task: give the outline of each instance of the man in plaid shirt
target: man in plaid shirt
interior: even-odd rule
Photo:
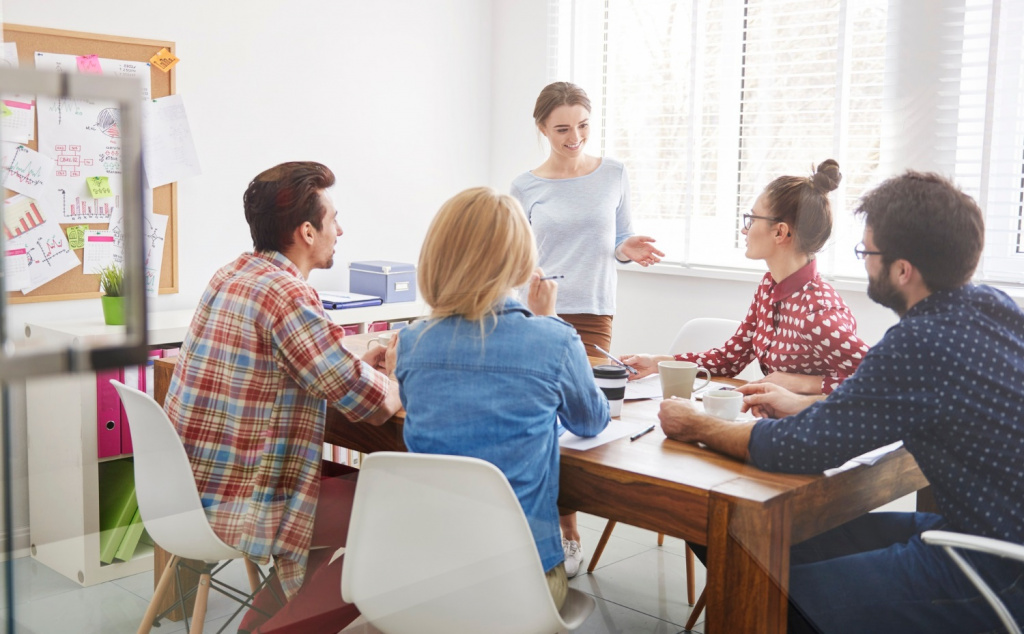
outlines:
[[[324,631],[336,632],[358,612],[340,600],[340,562],[327,566],[331,554],[344,543],[355,484],[354,477],[323,479],[321,459],[327,405],[339,409],[351,420],[381,425],[400,408],[398,384],[385,371],[385,348],[376,346],[361,359],[342,346],[343,329],[327,318],[317,293],[306,281],[311,270],[331,268],[338,236],[342,234],[333,203],[325,191],[336,181],[329,168],[314,162],[290,162],[265,170],[250,183],[242,201],[255,248],[216,272],[205,291],[182,346],[164,406],[177,429],[190,460],[202,501],[215,534],[258,564],[268,564],[273,556],[290,614],[322,620]],[[243,631],[255,631],[264,618],[252,610],[243,623]],[[301,632],[320,631],[311,623],[303,623]],[[264,627],[274,630],[281,614]]]

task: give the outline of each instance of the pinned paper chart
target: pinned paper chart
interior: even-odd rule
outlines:
[[[17,195],[6,200],[4,204],[4,227],[5,237],[10,240],[23,235],[44,223],[45,219],[35,200],[23,195]]]
[[[113,232],[108,230],[86,230],[85,235],[83,262],[83,272],[91,274],[100,273],[102,269],[113,264],[116,247]]]
[[[7,248],[25,248],[27,252],[29,283],[21,288],[24,293],[28,293],[80,265],[80,261],[70,246],[58,223],[51,221],[45,221],[24,235],[9,240]],[[15,290],[13,286],[8,290]]]
[[[28,270],[28,260],[27,249],[22,246],[14,248],[9,248],[5,249],[5,258],[4,269],[6,290],[19,290],[29,285],[30,281]]]
[[[46,195],[46,184],[52,177],[55,165],[54,161],[48,157],[38,153],[25,146],[18,144],[2,143],[2,172],[3,186],[14,191],[38,200],[43,199]]]

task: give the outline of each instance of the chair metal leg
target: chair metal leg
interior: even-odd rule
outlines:
[[[609,520],[597,544],[591,557],[587,572],[591,573],[594,571],[606,545],[617,522],[613,520]]]
[[[191,632],[195,634],[202,634],[207,609],[207,605],[210,587],[210,571],[208,568],[200,577],[192,619],[192,627]]]
[[[695,602],[694,598],[695,594],[695,582],[694,575],[695,564],[694,562],[695,556],[688,543],[686,544],[685,551],[685,561],[687,580],[687,601],[690,606],[694,606]]]
[[[153,596],[136,634],[149,634],[153,626],[154,620],[159,610],[159,606],[164,596],[171,587],[171,581],[174,576],[174,572],[180,557],[174,555],[167,561]]]
[[[257,565],[246,557],[244,560],[248,577],[251,592],[255,593],[260,586],[260,577]]]
[[[697,600],[685,625],[686,630],[692,630],[704,608],[706,603],[706,586]]]

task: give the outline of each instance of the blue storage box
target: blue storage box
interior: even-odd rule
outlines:
[[[350,263],[350,279],[349,288],[350,292],[382,297],[384,303],[412,301],[416,300],[416,273],[414,264],[389,261],[362,261]]]

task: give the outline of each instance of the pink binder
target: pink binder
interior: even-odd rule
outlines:
[[[123,369],[122,374],[122,381],[126,386],[134,388],[146,393],[146,366],[128,366]],[[120,428],[120,453],[125,454],[131,454],[133,449],[130,431],[130,426],[127,414],[124,409],[122,404],[120,408],[121,423]]]
[[[97,427],[97,458],[115,457],[121,453],[121,406],[119,397],[114,387],[110,384],[111,380],[122,380],[122,369],[97,370],[96,375]]]

